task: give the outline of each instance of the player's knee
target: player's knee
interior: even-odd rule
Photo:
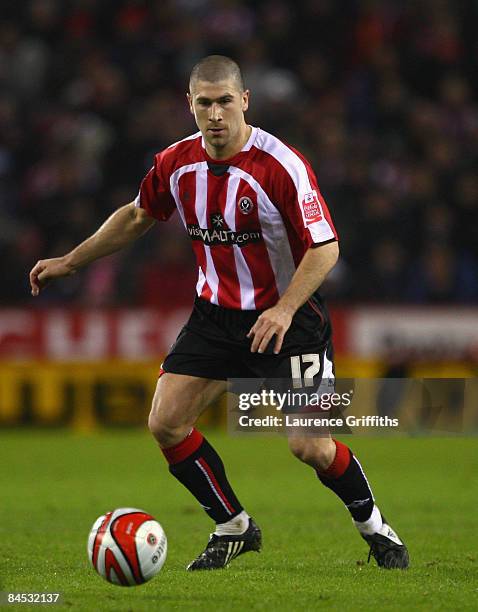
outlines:
[[[151,410],[148,421],[148,428],[161,447],[166,448],[173,446],[185,438],[191,427],[176,422],[172,419],[165,418],[164,415],[158,414]]]
[[[322,439],[302,437],[289,437],[289,447],[294,456],[303,462],[318,470],[324,470],[328,468],[334,459],[335,453],[335,445],[331,439],[327,438]]]
[[[153,436],[162,447],[166,448],[175,445],[185,438],[192,426],[177,417],[178,413],[173,404],[165,407],[163,402],[159,398],[155,397],[151,411],[148,420],[148,427]]]
[[[296,458],[305,463],[309,463],[312,456],[311,448],[309,442],[303,438],[299,437],[290,437],[289,440],[289,447],[292,453]]]

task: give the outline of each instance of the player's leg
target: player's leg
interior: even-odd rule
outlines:
[[[376,559],[380,566],[388,568],[403,568],[408,567],[408,552],[403,543],[387,523],[376,504],[369,484],[361,465],[350,449],[346,445],[326,434],[318,437],[308,435],[292,434],[289,438],[289,448],[296,457],[313,468],[321,482],[335,493],[342,501],[349,511],[357,528],[362,536],[371,546],[370,552]]]
[[[218,454],[201,433],[194,427],[198,417],[225,389],[226,382],[179,374],[163,373],[159,378],[148,423],[151,431],[169,464],[169,470],[195,497],[208,514],[216,523],[216,529],[205,551],[187,569],[214,569],[225,566],[232,558],[249,550],[260,550],[261,534],[254,522],[244,510],[228,481],[222,460]]]
[[[299,430],[293,432],[289,430],[289,445],[294,455],[314,469],[320,481],[340,498],[349,510],[356,526],[362,536],[371,546],[371,553],[382,567],[408,567],[408,554],[405,546],[386,522],[375,504],[371,489],[359,461],[345,444],[332,439],[327,430],[320,431],[317,436]],[[268,365],[270,359],[262,359],[263,369],[258,368],[258,373],[266,377],[278,377],[287,384],[287,379],[302,380],[312,377],[318,387],[317,392],[321,395],[321,386],[327,394],[335,379],[331,338],[331,331],[326,310],[322,303],[316,299],[308,302],[296,313],[295,320],[296,324],[291,326],[284,344],[284,356],[273,366]],[[300,389],[312,391],[313,386]]]
[[[208,379],[195,376],[162,372],[158,379],[148,423],[149,429],[162,449],[173,447],[183,441],[194,426],[198,418],[226,389],[226,381]]]
[[[356,523],[366,524],[376,532],[381,526],[380,513],[374,512],[374,498],[368,482],[358,460],[347,446],[325,433],[318,437],[297,433],[289,435],[288,441],[291,452],[300,460],[313,468],[321,482],[335,493],[341,499],[348,509]]]
[[[217,453],[202,434],[194,426],[199,416],[225,389],[225,382],[177,374],[163,373],[158,381],[148,422],[149,428],[169,464],[169,470],[196,498],[212,519],[219,524],[223,524],[240,515],[243,509],[227,479],[222,461]]]

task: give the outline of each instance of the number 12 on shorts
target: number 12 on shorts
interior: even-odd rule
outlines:
[[[305,354],[300,356],[293,356],[290,358],[291,366],[291,375],[293,383],[293,388],[309,387],[314,385],[314,376],[320,372],[321,363],[319,354]],[[304,370],[302,378],[302,366],[307,364],[311,364]]]

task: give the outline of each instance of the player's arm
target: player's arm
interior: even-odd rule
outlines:
[[[38,261],[30,272],[30,282],[32,295],[37,296],[42,288],[50,281],[56,278],[72,275],[79,269],[95,260],[118,251],[145,233],[156,221],[141,208],[136,207],[134,203],[129,203],[116,210],[95,233],[64,256],[55,258]]]
[[[339,253],[338,241],[333,241],[307,250],[288,287],[275,306],[263,312],[249,332],[248,337],[253,338],[251,352],[264,352],[272,337],[276,335],[274,353],[279,353],[286,333],[290,326],[294,315],[298,309],[307,301],[323,282],[337,261]]]

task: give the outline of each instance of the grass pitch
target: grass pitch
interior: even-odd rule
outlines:
[[[62,592],[64,609],[85,610],[282,610],[457,610],[478,610],[478,477],[478,440],[473,438],[428,439],[343,437],[360,458],[384,513],[409,547],[412,566],[408,571],[380,571],[374,563],[366,564],[367,548],[354,529],[343,505],[315,477],[313,471],[291,457],[282,438],[232,437],[213,431],[207,436],[221,454],[239,498],[263,529],[264,547],[260,554],[250,553],[235,560],[227,570],[187,574],[184,566],[204,548],[212,523],[190,495],[171,477],[150,436],[142,432],[106,432],[84,437],[67,431],[45,432],[0,432],[0,478],[1,494],[0,525],[0,590],[20,592]],[[106,584],[89,566],[86,554],[87,533],[98,515],[119,506],[135,506],[150,512],[161,522],[168,536],[169,554],[163,571],[149,583],[132,589]],[[21,604],[23,610],[36,608]]]

